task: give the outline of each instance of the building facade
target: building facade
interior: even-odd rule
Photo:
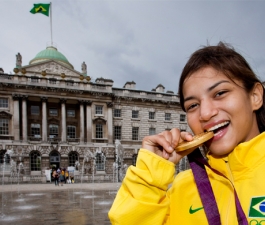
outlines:
[[[8,183],[13,176],[20,176],[20,182],[46,182],[45,171],[54,168],[66,168],[71,167],[75,168],[74,176],[77,180],[82,178],[85,182],[112,182],[121,181],[128,166],[135,164],[139,148],[141,147],[141,141],[144,136],[154,134],[177,127],[182,130],[189,130],[185,114],[180,107],[178,95],[170,91],[165,92],[164,86],[160,84],[154,89],[150,91],[137,90],[135,82],[128,82],[121,88],[113,87],[114,81],[109,79],[97,78],[93,83],[87,75],[87,68],[84,62],[81,67],[81,72],[76,71],[66,58],[55,47],[50,46],[36,55],[27,65],[22,66],[22,56],[18,52],[14,74],[7,74],[0,70],[0,161],[2,178]],[[186,163],[182,161],[181,170],[186,168]]]

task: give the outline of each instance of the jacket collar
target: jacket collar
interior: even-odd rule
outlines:
[[[216,158],[209,154],[206,155],[212,168],[216,169],[228,178],[234,181],[240,179],[244,179],[250,176],[250,172],[261,163],[265,161],[265,132],[264,132],[247,142],[240,143],[228,156],[220,158]]]

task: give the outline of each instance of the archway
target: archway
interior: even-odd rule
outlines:
[[[49,158],[50,156],[50,168],[58,170],[56,169],[60,168],[60,153],[58,151],[54,150],[50,153]]]

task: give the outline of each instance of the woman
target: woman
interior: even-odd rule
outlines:
[[[52,176],[54,180],[55,184],[55,186],[58,185],[58,175],[56,169],[53,169]]]
[[[65,179],[65,169],[61,169],[60,167],[60,172],[61,170],[59,177],[61,184],[62,187],[63,185],[63,183]]]
[[[65,169],[65,185],[67,181],[68,183],[69,177],[69,173],[67,169]]]
[[[183,224],[187,225],[222,224],[232,225],[237,224],[260,224],[265,218],[265,187],[263,183],[265,167],[265,105],[264,88],[244,58],[231,47],[220,42],[217,46],[206,46],[193,53],[182,72],[179,84],[179,92],[181,108],[186,112],[189,125],[194,134],[199,134],[205,131],[214,131],[214,137],[205,143],[207,162],[200,154],[199,149],[191,149],[177,153],[174,149],[180,142],[193,140],[191,134],[174,129],[155,135],[145,137],[142,142],[142,147],[139,152],[136,167],[131,166],[128,171],[109,213],[112,224],[140,225]],[[192,169],[179,173],[174,179],[175,165],[187,153]]]

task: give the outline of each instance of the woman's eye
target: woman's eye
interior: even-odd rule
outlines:
[[[216,95],[216,97],[218,97],[226,93],[228,91],[219,91]]]
[[[195,103],[190,105],[186,108],[186,111],[189,111],[196,107],[196,106],[199,104]]]

